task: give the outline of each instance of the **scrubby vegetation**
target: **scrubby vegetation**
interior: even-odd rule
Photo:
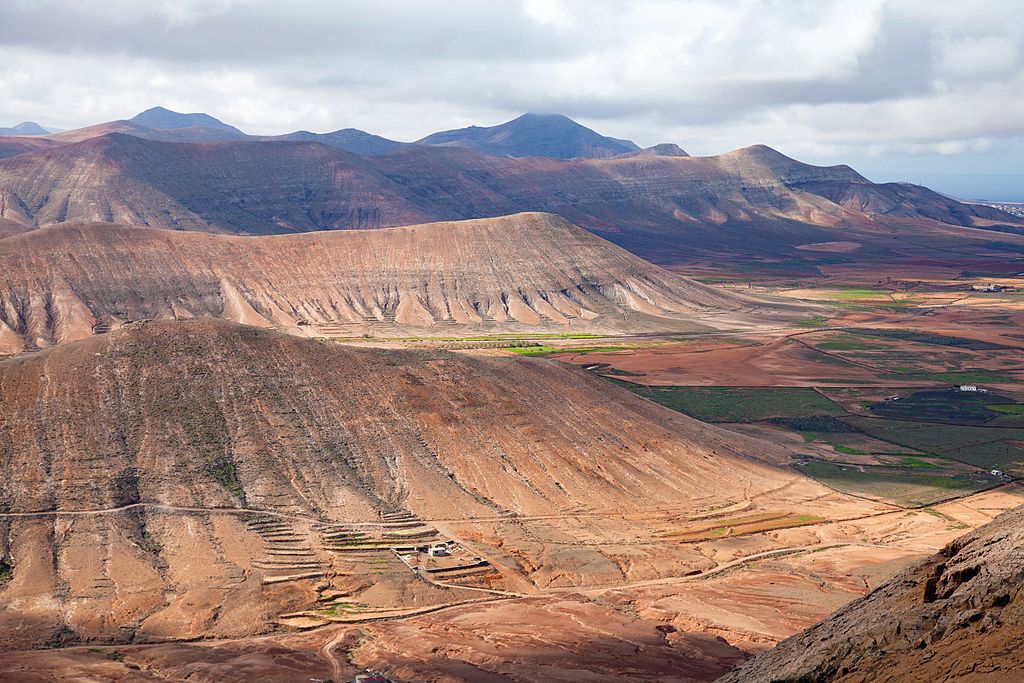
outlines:
[[[814,390],[807,388],[748,388],[726,387],[645,387],[630,385],[631,390],[653,401],[701,420],[711,422],[752,422],[775,418],[797,418],[810,415],[838,415],[844,412],[842,408]]]
[[[943,472],[930,468],[928,472],[922,472],[920,467],[912,466],[905,469],[892,467],[844,465],[821,461],[806,462],[802,469],[809,475],[840,491],[887,500],[900,505],[914,507],[926,505],[956,496],[983,490],[1002,482],[1000,480],[983,473],[968,476],[961,473]]]

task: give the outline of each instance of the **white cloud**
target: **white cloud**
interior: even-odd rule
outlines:
[[[0,126],[28,119],[68,128],[128,116],[156,104],[187,111],[207,111],[252,133],[277,133],[297,129],[326,130],[354,126],[399,139],[415,139],[440,128],[498,123],[524,111],[561,111],[608,134],[647,144],[673,140],[695,153],[714,153],[760,141],[814,160],[896,153],[975,154],[1007,146],[1024,135],[1024,36],[1019,26],[1019,0],[791,0],[633,0],[561,0],[409,2],[378,0],[374,3],[298,0],[288,3],[266,0],[24,0],[0,5]]]

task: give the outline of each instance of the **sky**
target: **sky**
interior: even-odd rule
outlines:
[[[301,129],[323,132],[351,126],[398,140],[415,140],[431,132],[470,125],[494,125],[527,111],[565,114],[603,133],[647,145],[674,141],[692,154],[715,154],[760,142],[811,164],[849,163],[873,180],[910,180],[962,198],[1024,201],[1024,0],[442,0],[373,0],[0,0],[0,127],[30,120],[52,127],[73,128],[131,116],[156,104],[186,112],[205,111],[252,134],[276,134]]]

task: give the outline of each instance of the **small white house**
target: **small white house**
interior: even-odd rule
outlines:
[[[437,546],[433,546],[428,549],[428,555],[431,557],[441,557],[448,556],[449,552],[447,547],[443,545],[439,545]]]
[[[979,388],[975,385],[960,385],[958,388],[959,391],[964,392],[978,392]]]

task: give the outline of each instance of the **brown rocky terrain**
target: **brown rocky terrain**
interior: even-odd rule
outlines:
[[[508,217],[377,230],[343,231],[260,237],[236,237],[101,224],[62,224],[0,241],[0,353],[13,353],[89,336],[133,320],[214,317],[252,324],[279,326],[308,334],[418,334],[485,333],[519,331],[598,332],[701,329],[697,323],[737,326],[755,310],[785,319],[786,313],[669,273],[551,214],[520,214]],[[802,315],[794,306],[790,318]]]
[[[1018,508],[955,541],[924,562],[904,572],[870,594],[847,605],[821,623],[789,639],[720,680],[739,683],[818,681],[866,682],[871,681],[911,682],[924,681],[1014,681],[1024,666],[1024,613],[1021,591],[1024,581],[1024,508]]]
[[[507,597],[532,586],[622,581],[623,571],[643,577],[708,565],[708,559],[666,538],[639,554],[623,540],[650,533],[649,514],[664,509],[674,517],[781,490],[792,503],[825,510],[844,500],[776,463],[786,461],[786,452],[676,414],[562,364],[525,358],[457,356],[446,352],[363,350],[210,320],[144,324],[0,363],[0,647],[32,647],[83,642],[137,642],[250,635],[278,623],[302,627],[353,616],[394,616],[491,597]],[[468,544],[468,564],[424,578],[391,552],[393,545],[431,538]]]
[[[713,257],[735,265],[757,259],[809,258],[814,252],[796,250],[797,246],[833,242],[839,237],[862,245],[855,258],[924,258],[966,253],[1004,257],[1023,237],[992,230],[1015,230],[1020,220],[993,208],[962,204],[915,185],[871,183],[846,166],[818,167],[803,164],[761,145],[713,157],[650,155],[601,159],[501,158],[454,147],[406,146],[379,157],[360,156],[317,143],[244,141],[198,144],[145,140],[132,134],[112,133],[0,160],[0,220],[23,231],[59,221],[100,221],[179,229],[256,234],[376,227],[502,215],[523,211],[552,211],[658,264],[680,264]],[[159,134],[178,134],[185,129],[159,130]]]

